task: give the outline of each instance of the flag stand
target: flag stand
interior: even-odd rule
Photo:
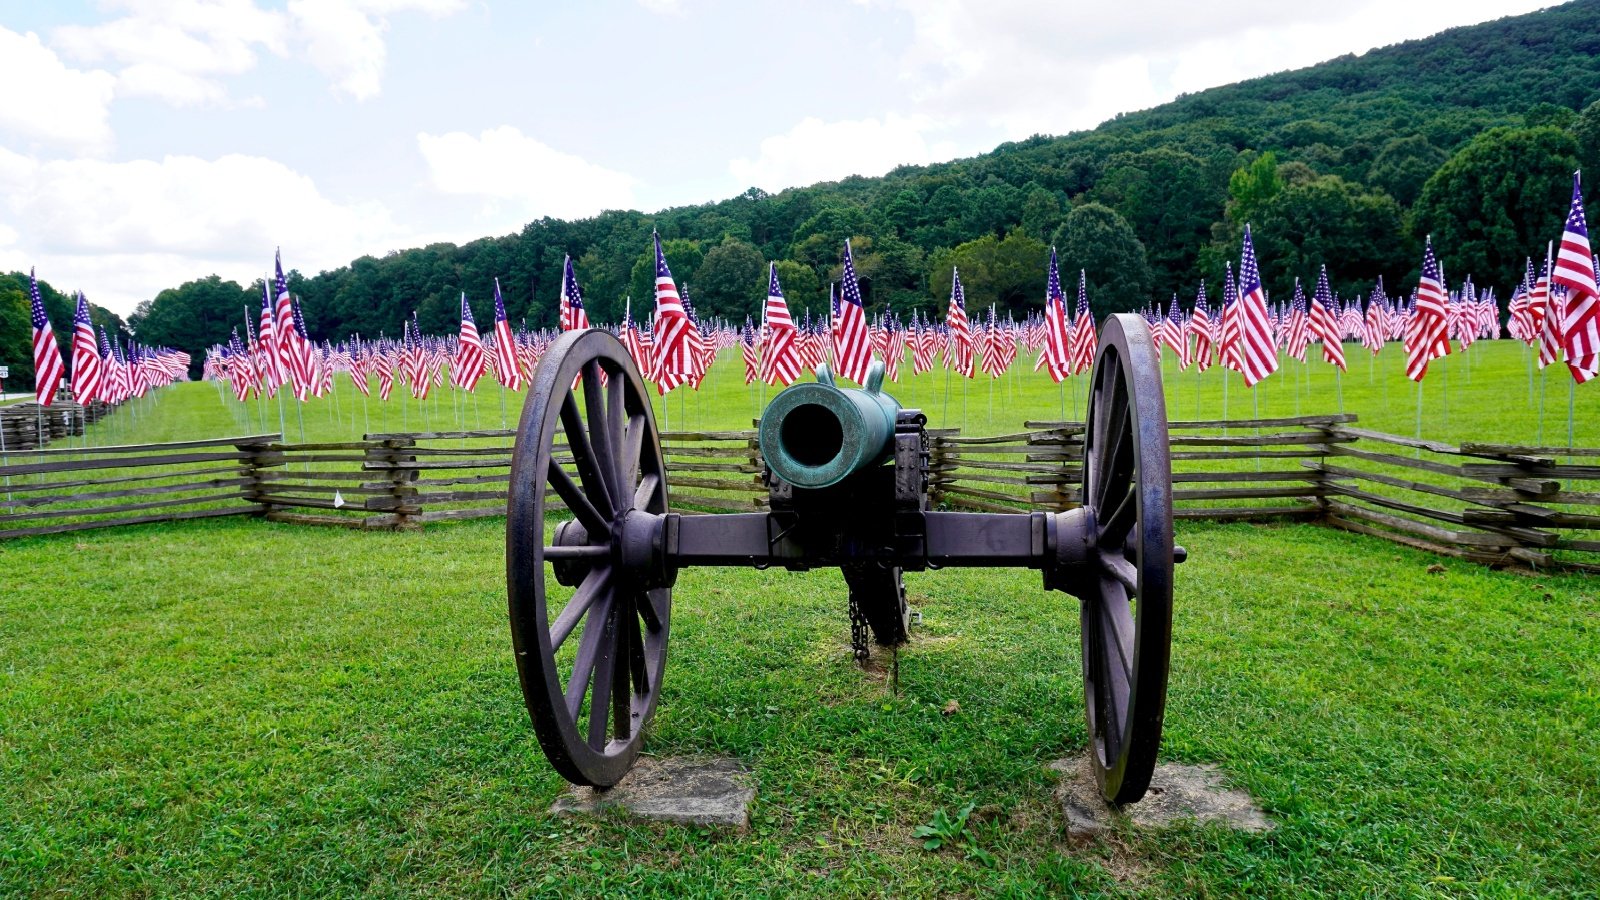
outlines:
[[[1223,436],[1226,437],[1228,433],[1228,382],[1227,373],[1228,369],[1225,366],[1222,371],[1222,383],[1223,387],[1222,398],[1222,414],[1221,419],[1223,423],[1222,430]]]
[[[1571,454],[1574,447],[1574,415],[1576,378],[1568,379],[1569,395],[1567,423],[1569,458],[1569,464],[1575,462]]]
[[[1415,439],[1420,442],[1422,430],[1423,396],[1422,381],[1419,377],[1416,383],[1416,412]],[[1420,459],[1420,445],[1415,452],[1415,456]]]
[[[1544,445],[1543,437],[1545,413],[1545,402],[1547,382],[1547,370],[1540,369],[1538,431],[1536,443],[1539,447]]]
[[[506,421],[505,392],[505,387],[503,383],[499,385],[500,415],[500,426],[501,430],[506,430],[507,426]]]
[[[1342,415],[1344,411],[1342,392],[1342,371],[1335,366],[1336,394],[1339,413]]]
[[[367,395],[364,391],[362,394],[363,420],[363,435],[370,432],[370,421],[368,409],[368,399]],[[363,373],[362,377],[364,380],[367,376]]]

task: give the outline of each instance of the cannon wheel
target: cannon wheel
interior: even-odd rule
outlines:
[[[1101,330],[1089,397],[1084,462],[1083,503],[1096,530],[1094,544],[1099,569],[1080,596],[1086,714],[1097,781],[1105,800],[1121,805],[1143,798],[1153,773],[1162,730],[1170,655],[1174,545],[1168,429],[1159,363],[1147,323],[1137,314],[1109,316]]]
[[[635,509],[661,515],[668,511],[667,483],[661,445],[644,384],[624,346],[608,332],[591,330],[565,333],[545,353],[534,374],[517,433],[510,478],[507,529],[507,571],[511,632],[524,699],[542,748],[554,767],[571,782],[605,788],[614,784],[630,769],[641,749],[641,734],[657,703],[666,656],[671,604],[670,587],[644,587],[638,572],[624,571],[619,543],[622,519]],[[553,542],[547,543],[547,492],[572,512],[572,520],[557,527]],[[564,604],[549,597],[547,579],[576,588]],[[559,654],[569,638],[576,642],[575,653]]]

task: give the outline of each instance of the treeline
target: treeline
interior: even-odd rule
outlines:
[[[1236,256],[1242,225],[1252,222],[1268,290],[1286,299],[1296,277],[1312,280],[1325,262],[1341,295],[1365,294],[1380,275],[1394,294],[1414,284],[1422,237],[1431,233],[1453,283],[1465,276],[1506,291],[1520,278],[1524,258],[1555,234],[1565,210],[1571,170],[1585,163],[1600,181],[1600,0],[1581,1],[1188,96],[1063,137],[1037,136],[976,157],[771,193],[753,189],[729,200],[656,212],[611,211],[578,222],[541,218],[512,235],[401,251],[312,276],[290,275],[314,338],[340,340],[357,333],[395,335],[414,309],[427,333],[454,332],[463,289],[486,319],[492,280],[499,277],[510,316],[532,328],[554,325],[562,258],[572,254],[593,320],[617,321],[631,295],[635,317],[648,317],[652,296],[651,229],[661,231],[671,267],[702,313],[739,320],[758,312],[767,260],[777,260],[792,309],[822,315],[843,240],[849,238],[870,311],[938,311],[948,293],[951,267],[959,265],[970,305],[1020,313],[1042,305],[1047,249],[1055,245],[1065,271],[1085,270],[1096,316],[1180,295],[1187,305],[1203,275],[1211,298],[1219,297],[1223,262]],[[190,351],[197,360],[260,302],[260,289],[211,278],[161,292],[129,320],[142,339]]]
[[[0,366],[6,366],[10,372],[5,380],[5,390],[10,393],[25,393],[33,389],[31,304],[29,298],[29,275],[25,272],[0,273]],[[74,294],[70,296],[43,280],[38,280],[40,297],[56,333],[64,358],[70,353],[70,338],[76,302]],[[89,305],[91,321],[125,343],[131,337],[125,324],[120,316],[96,305],[91,301]]]

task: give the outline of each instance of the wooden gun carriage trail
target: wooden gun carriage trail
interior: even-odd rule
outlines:
[[[838,566],[849,588],[853,644],[893,644],[906,635],[900,572],[954,565],[1015,565],[1041,569],[1045,585],[1084,597],[1086,698],[1098,772],[1107,797],[1124,803],[1140,794],[1159,738],[1174,519],[1314,522],[1493,565],[1563,566],[1600,572],[1600,494],[1582,483],[1600,480],[1600,449],[1438,443],[1361,429],[1353,415],[1177,422],[1149,414],[1160,386],[1140,383],[1143,322],[1113,320],[1094,379],[1090,422],[1030,421],[1014,434],[980,436],[929,427],[873,385],[843,392],[821,383],[798,386],[786,408],[775,402],[757,430],[656,433],[637,373],[601,331],[571,335],[549,354],[517,430],[368,434],[358,440],[296,444],[270,434],[146,445],[9,450],[0,459],[0,539],[213,516],[251,515],[285,523],[396,531],[445,520],[508,515],[508,568],[524,692],[543,744],[557,767],[573,781],[608,785],[627,771],[660,688],[674,572],[684,565]],[[1100,521],[1110,519],[1138,547],[1130,553],[1104,544]],[[808,473],[843,454],[854,460],[825,479]],[[1106,508],[1109,497],[1137,497],[1131,526],[1127,504]]]

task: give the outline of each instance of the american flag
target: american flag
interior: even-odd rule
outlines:
[[[694,374],[695,366],[688,340],[688,333],[693,327],[687,315],[662,250],[659,235],[653,232],[655,256],[655,313],[652,327],[654,363],[649,377],[657,383],[658,391],[663,395],[686,381]]]
[[[1597,288],[1595,263],[1591,250],[1581,195],[1579,173],[1574,173],[1571,207],[1560,240],[1550,284],[1567,289],[1567,300],[1561,323],[1562,345],[1569,369],[1576,383],[1585,383],[1600,374],[1600,292]]]
[[[1362,345],[1366,347],[1375,355],[1381,351],[1387,338],[1388,326],[1386,319],[1388,300],[1384,292],[1380,276],[1369,299],[1363,323],[1362,338]]]
[[[301,351],[300,341],[296,327],[293,301],[287,286],[281,263],[281,250],[275,256],[277,363],[280,373],[285,374],[298,400],[304,401],[310,388],[309,372],[305,367],[306,356]]]
[[[1180,371],[1186,371],[1190,363],[1190,356],[1188,340],[1188,331],[1182,318],[1176,293],[1174,294],[1169,306],[1168,316],[1165,322],[1166,339],[1169,346],[1173,348],[1178,358]]]
[[[1320,271],[1318,281],[1312,297],[1308,326],[1311,335],[1322,341],[1323,359],[1343,371],[1347,368],[1343,349],[1341,332],[1332,310],[1333,301],[1325,264]]]
[[[685,336],[686,351],[693,369],[689,376],[689,382],[695,390],[699,389],[715,357],[716,347],[713,342],[707,340],[702,330],[686,283],[681,290],[681,300],[688,324]]]
[[[1071,373],[1068,326],[1066,320],[1065,301],[1060,279],[1056,250],[1052,246],[1048,264],[1046,299],[1044,313],[1044,342],[1041,357],[1051,378],[1059,383]]]
[[[452,383],[457,387],[469,391],[473,391],[486,368],[485,349],[471,312],[465,292],[461,293],[460,325],[456,356],[451,366]]]
[[[755,381],[759,374],[760,362],[756,345],[755,330],[751,319],[747,317],[745,325],[741,333],[740,340],[741,355],[745,366],[745,376],[744,383],[748,385]]]
[[[1450,354],[1445,305],[1447,301],[1438,261],[1431,247],[1431,236],[1426,240],[1423,266],[1416,295],[1416,308],[1412,315],[1415,320],[1408,331],[1407,354],[1407,378],[1419,382],[1425,377],[1428,361]]]
[[[509,323],[500,287],[497,276],[494,280],[494,303],[495,311],[494,340],[495,368],[497,376],[503,386],[513,391],[519,391],[522,386],[522,374],[516,354],[516,342]]]
[[[590,328],[590,322],[583,304],[572,261],[569,255],[565,257],[561,285],[559,323],[562,331],[582,330]]]
[[[1074,374],[1086,373],[1092,368],[1097,349],[1097,332],[1087,298],[1086,277],[1085,271],[1081,269],[1073,325],[1071,351]]]
[[[958,269],[952,269],[952,291],[946,317],[946,325],[948,329],[948,341],[945,355],[947,368],[953,368],[957,374],[970,378],[974,377],[975,349],[971,325],[966,312],[963,288],[960,281]]]
[[[270,294],[269,280],[265,278],[262,281],[262,305],[259,318],[258,335],[258,367],[261,373],[268,399],[275,397],[280,386],[288,380],[288,373],[279,367],[279,344]]]
[[[1301,362],[1305,362],[1305,353],[1312,336],[1309,331],[1306,310],[1306,303],[1300,280],[1296,278],[1287,321],[1286,334],[1286,351],[1289,356]]]
[[[1241,370],[1246,385],[1252,387],[1277,370],[1279,365],[1263,287],[1251,236],[1251,230],[1248,224],[1244,228],[1243,247],[1239,282],[1238,319],[1239,337],[1238,341]]]
[[[101,389],[103,375],[94,326],[91,321],[87,302],[81,290],[78,294],[74,320],[74,329],[72,341],[72,391],[78,403],[86,404],[105,399]]]
[[[33,360],[35,372],[35,388],[37,402],[44,406],[51,405],[57,387],[63,375],[63,359],[42,301],[34,272],[30,269],[30,292]]]
[[[232,331],[225,351],[227,358],[227,377],[238,400],[242,403],[249,398],[252,389],[251,378],[249,371],[250,365],[247,351],[241,342],[236,327]]]
[[[789,385],[799,377],[802,368],[801,351],[797,343],[798,333],[787,306],[774,263],[769,263],[769,287],[763,315],[759,376],[768,385]]]
[[[650,372],[651,362],[649,347],[636,324],[631,317],[631,295],[625,299],[625,310],[624,319],[620,329],[620,338],[638,370],[641,374]]]
[[[838,374],[857,383],[864,383],[871,360],[870,336],[862,299],[854,268],[849,240],[845,239],[844,245],[838,320],[834,330]]]
[[[928,371],[933,367],[935,338],[931,325],[921,322],[918,313],[914,311],[911,324],[910,339],[912,350],[912,368],[913,374],[919,375]]]
[[[1219,361],[1223,367],[1238,372],[1242,372],[1242,358],[1240,346],[1240,325],[1237,288],[1230,263],[1225,263],[1225,272],[1219,346]]]
[[[1188,331],[1194,336],[1193,355],[1197,371],[1204,372],[1211,366],[1213,349],[1212,328],[1206,302],[1204,282],[1199,283],[1195,305],[1188,324]]]
[[[897,383],[899,379],[899,367],[903,358],[906,342],[906,336],[900,320],[896,316],[884,324],[886,339],[883,350],[886,377],[889,381]]]
[[[315,345],[309,338],[301,305],[296,298],[291,305],[292,312],[293,330],[296,336],[296,345],[301,359],[300,367],[304,375],[306,388],[319,398],[323,392],[321,357]],[[297,389],[297,397],[304,401],[304,397]]]

